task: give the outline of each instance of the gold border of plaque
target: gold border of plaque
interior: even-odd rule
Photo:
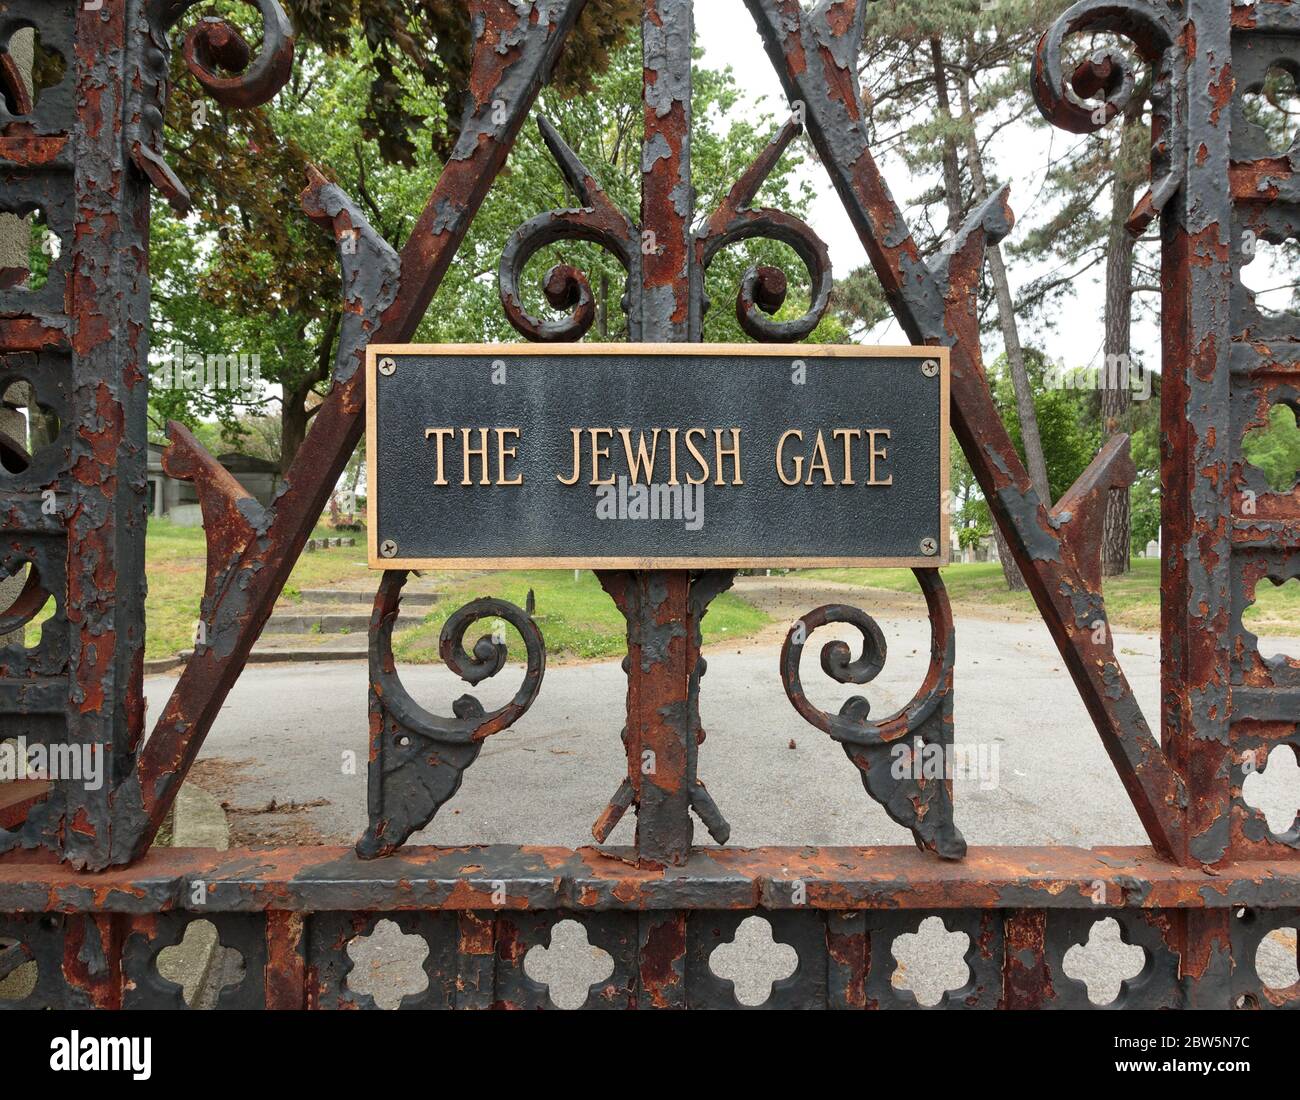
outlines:
[[[367,556],[370,569],[418,570],[423,569],[609,569],[632,570],[783,568],[844,568],[889,567],[938,568],[950,564],[949,514],[944,506],[950,487],[950,359],[947,347],[906,345],[901,347],[802,344],[590,343],[505,343],[501,344],[370,344],[365,357],[366,387]],[[937,360],[940,368],[940,488],[935,528],[939,542],[937,554],[896,557],[715,557],[487,556],[468,558],[426,558],[382,557],[377,546],[376,406],[377,360],[387,355],[456,356],[462,357],[628,355],[724,355],[732,357],[787,357],[906,358],[920,361]]]

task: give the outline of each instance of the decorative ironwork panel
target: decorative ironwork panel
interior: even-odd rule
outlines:
[[[576,23],[584,0],[469,0],[471,78],[457,141],[403,250],[392,249],[343,190],[314,169],[303,183],[302,209],[338,246],[342,316],[332,386],[272,505],[260,506],[182,425],[170,425],[166,470],[195,486],[209,546],[200,640],[146,740],[142,689],[150,188],[183,213],[191,200],[165,159],[161,137],[174,29],[196,0],[8,0],[0,14],[0,212],[40,215],[64,245],[43,288],[0,288],[0,391],[17,381],[59,430],[37,449],[0,435],[0,575],[26,579],[0,618],[0,637],[23,629],[52,604],[39,632],[0,648],[0,733],[101,754],[109,781],[97,788],[56,778],[0,793],[0,980],[22,980],[7,1007],[170,1007],[189,1003],[158,962],[202,922],[243,964],[216,996],[218,1007],[372,1008],[376,998],[354,988],[352,947],[386,920],[422,944],[422,986],[402,1008],[548,1008],[555,995],[527,966],[571,920],[610,967],[587,986],[586,1007],[736,1007],[744,1002],[716,959],[757,915],[793,968],[773,979],[766,1007],[918,1008],[898,963],[900,940],[937,925],[962,941],[954,966],[967,974],[936,1001],[943,1008],[1082,1008],[1095,1002],[1069,960],[1109,918],[1141,960],[1114,1007],[1297,1007],[1300,989],[1265,986],[1255,960],[1266,938],[1300,916],[1300,820],[1280,834],[1242,797],[1246,780],[1280,746],[1300,755],[1300,661],[1263,657],[1242,616],[1261,586],[1300,577],[1300,489],[1276,491],[1244,459],[1243,440],[1278,403],[1300,407],[1300,318],[1263,313],[1241,275],[1262,242],[1281,245],[1300,233],[1299,144],[1270,152],[1243,105],[1274,65],[1300,72],[1300,10],[1285,0],[1081,0],[1054,22],[1033,58],[1034,93],[1045,117],[1072,133],[1094,132],[1118,117],[1142,84],[1153,110],[1150,185],[1128,220],[1134,234],[1158,224],[1161,245],[1163,562],[1160,714],[1143,715],[1108,626],[1099,549],[1106,500],[1135,477],[1127,437],[1114,437],[1054,507],[1039,498],[996,408],[982,362],[977,295],[986,251],[1013,227],[1009,187],[984,202],[933,257],[924,257],[874,158],[857,72],[867,0],[744,0],[787,98],[800,106],[714,211],[697,220],[691,172],[691,0],[643,0],[644,129],[640,210],[621,211],[545,118],[540,133],[580,205],[536,215],[503,241],[498,283],[505,316],[527,340],[578,341],[596,319],[587,275],[565,264],[546,272],[542,289],[559,320],[531,317],[521,287],[529,259],[557,240],[596,242],[627,271],[625,306],[631,340],[682,345],[702,339],[705,271],[724,247],[759,236],[787,244],[807,270],[810,303],[803,316],[777,320],[790,280],[771,266],[745,272],[734,305],[744,332],[768,344],[804,340],[828,308],[832,271],[826,246],[800,218],[752,205],[765,178],[804,126],[910,342],[948,349],[953,430],[1149,839],[1147,849],[967,848],[950,780],[887,771],[892,746],[954,744],[956,630],[940,573],[919,570],[931,627],[930,662],[912,700],[895,714],[874,718],[864,695],[829,715],[808,702],[801,661],[812,632],[832,622],[855,628],[863,646],[824,645],[820,666],[836,683],[870,684],[887,659],[883,633],[868,611],[839,605],[812,609],[793,625],[776,668],[796,713],[843,746],[866,791],[915,842],[898,848],[728,848],[731,829],[701,778],[727,764],[709,752],[698,706],[706,667],[700,621],[735,578],[731,570],[601,570],[599,580],[627,623],[626,771],[593,827],[594,848],[405,846],[454,795],[486,738],[519,720],[542,690],[546,651],[534,608],[478,599],[455,612],[439,638],[443,662],[472,686],[503,671],[507,655],[499,638],[466,639],[480,620],[500,616],[524,637],[526,665],[514,699],[493,712],[467,694],[440,717],[414,702],[402,685],[391,644],[406,572],[382,575],[369,631],[369,825],[354,849],[211,852],[150,847],[364,428],[366,349],[411,339]],[[293,30],[276,0],[258,0],[260,48],[217,17],[196,21],[181,45],[188,70],[210,96],[235,109],[267,102],[291,75]],[[34,102],[6,47],[26,27],[66,60],[65,79]],[[604,845],[629,810],[637,817],[630,848]],[[1085,56],[1076,47],[1092,32],[1113,42]],[[720,847],[695,845],[695,817]]]

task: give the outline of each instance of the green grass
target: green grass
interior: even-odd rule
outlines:
[[[575,580],[573,571],[539,571],[531,572],[504,572],[465,578],[450,573],[440,576],[442,596],[418,627],[403,632],[399,629],[394,645],[395,656],[403,663],[429,663],[438,662],[438,640],[442,625],[449,613],[478,596],[491,595],[524,607],[530,587],[535,595],[535,618],[545,640],[548,657],[601,658],[623,655],[626,651],[626,630],[624,620],[591,571],[582,571]],[[769,621],[769,616],[729,592],[714,601],[702,625],[706,644],[743,638],[756,632]],[[524,646],[517,632],[507,625],[505,642],[511,659],[523,660]],[[486,620],[470,629],[464,642],[468,650],[480,636],[492,633],[492,620]]]
[[[166,657],[193,647],[193,633],[198,616],[206,565],[206,545],[203,529],[196,527],[179,527],[164,519],[150,519],[146,550],[148,589],[146,603],[146,659]],[[300,599],[301,589],[327,586],[366,574],[364,535],[356,537],[359,545],[301,554],[284,592],[287,598]],[[322,528],[313,531],[313,538],[339,534]]]
[[[436,578],[442,598],[422,619],[410,614],[400,622],[394,649],[399,660],[409,663],[435,663],[441,624],[452,611],[480,595],[504,598],[523,608],[530,586],[536,595],[536,617],[546,640],[548,656],[587,659],[619,656],[625,652],[625,626],[621,616],[590,571],[583,571],[575,582],[572,570],[475,574],[445,573]],[[192,647],[204,579],[206,552],[202,528],[178,527],[166,520],[150,520],[147,545],[146,658],[165,658]],[[1159,630],[1159,562],[1136,558],[1131,574],[1105,581],[1108,616],[1116,627],[1147,631]],[[998,564],[950,565],[942,574],[956,609],[984,607],[1036,613],[1028,593],[1008,591]],[[286,586],[283,598],[300,601],[303,589],[327,587],[362,577],[367,588],[377,584],[378,576],[366,569],[363,536],[358,545],[302,554]],[[1300,634],[1300,582],[1274,586],[1264,581],[1245,617],[1247,627],[1258,635]],[[710,643],[749,637],[770,621],[767,615],[730,592],[715,601],[704,621],[705,640]],[[918,592],[916,581],[909,569],[837,569],[802,571],[800,575],[895,592]],[[507,645],[512,659],[522,659],[524,646],[512,627],[507,629]],[[27,629],[27,645],[36,644],[40,623],[52,612],[52,604]],[[471,630],[467,645],[491,630],[491,622]]]
[[[180,527],[165,519],[150,519],[146,547],[146,571],[148,590],[145,607],[146,621],[146,659],[169,658],[180,651],[192,649],[206,569],[206,545],[203,529],[196,527]],[[362,538],[358,538],[359,545],[301,554],[285,590],[288,598],[299,598],[301,589],[330,585],[365,573],[365,549]],[[321,528],[315,534],[322,537],[326,532]]]
[[[1155,559],[1134,559],[1132,571],[1125,576],[1105,579],[1104,592],[1108,617],[1116,627],[1155,632],[1160,626],[1160,562]],[[994,563],[955,564],[943,569],[943,578],[954,607],[988,607],[1036,613],[1032,597],[1026,592],[1008,592],[1000,565]],[[1255,603],[1245,611],[1244,624],[1253,632],[1261,635],[1300,634],[1300,583],[1292,582],[1279,586],[1261,581]],[[805,571],[800,574],[890,592],[920,592],[910,569],[834,569]]]
[[[400,619],[394,648],[400,660],[409,663],[438,663],[438,636],[445,617],[465,603],[480,596],[498,596],[524,607],[529,586],[536,592],[536,617],[546,641],[548,657],[599,658],[624,654],[626,624],[591,572],[583,571],[575,583],[573,571],[495,572],[470,576],[454,573],[437,575],[442,599],[422,618],[412,615]],[[202,528],[177,526],[164,519],[150,519],[147,538],[146,659],[166,658],[193,648],[206,567],[206,545]],[[328,587],[360,578],[371,592],[377,587],[379,575],[367,569],[363,533],[355,546],[301,554],[282,596],[300,602],[302,590]],[[726,594],[713,603],[703,625],[706,639],[713,642],[752,635],[769,621],[767,615],[733,595]],[[506,641],[512,660],[524,657],[522,639],[509,627]],[[52,613],[52,604],[27,627],[27,645],[36,644],[40,623]],[[469,633],[467,646],[492,629],[490,621]],[[314,533],[318,538],[328,534],[323,528]]]

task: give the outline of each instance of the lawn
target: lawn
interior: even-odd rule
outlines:
[[[149,660],[168,658],[193,647],[206,569],[206,545],[202,528],[178,526],[165,519],[149,519],[146,548],[146,636],[145,657]],[[365,572],[365,549],[363,545],[301,555],[284,593],[292,599],[302,587],[326,586]],[[26,644],[30,646],[38,641],[40,626],[53,612],[52,602],[26,627]],[[313,535],[339,534],[320,528]]]
[[[445,574],[445,594],[418,627],[397,633],[394,649],[397,660],[407,663],[438,662],[438,641],[442,623],[451,612],[478,596],[492,595],[524,607],[529,589],[535,595],[535,618],[545,639],[548,657],[601,658],[623,655],[626,651],[626,630],[624,620],[591,571],[583,570],[576,576],[570,571],[499,572],[486,576],[459,577],[455,574]],[[770,620],[768,615],[728,592],[713,602],[702,624],[706,644],[741,638],[755,633]],[[523,659],[523,643],[514,629],[507,626],[506,645],[511,658]],[[472,627],[465,641],[468,649],[481,635],[491,633],[491,619]]]
[[[438,662],[438,636],[446,616],[465,603],[480,596],[500,596],[523,607],[530,586],[536,595],[536,617],[546,640],[548,656],[589,658],[619,655],[625,652],[625,626],[621,616],[590,571],[583,571],[575,582],[573,571],[539,571],[471,575],[448,573],[440,577],[444,597],[422,618],[412,615],[400,620],[395,649],[400,659],[407,663]],[[203,529],[177,526],[164,519],[150,519],[147,538],[146,659],[166,658],[192,648],[207,563]],[[301,590],[330,587],[363,576],[372,592],[379,575],[368,570],[362,535],[357,545],[301,554],[283,594],[285,599],[300,599]],[[711,641],[744,637],[757,631],[769,621],[767,615],[729,593],[714,602],[705,621],[705,637]],[[512,658],[522,659],[524,651],[518,635],[509,628],[506,642]],[[40,623],[52,612],[52,605],[28,627],[28,645],[35,642]],[[466,641],[469,646],[481,635],[477,627]],[[491,622],[482,624],[481,633],[491,633]],[[338,533],[318,529],[316,537]]]
[[[146,572],[148,584],[146,603],[146,659],[164,658],[192,648],[206,568],[206,545],[202,528],[177,526],[164,519],[150,519],[146,547]],[[365,546],[359,545],[301,554],[284,592],[292,598],[303,588],[326,586],[365,573]],[[339,532],[327,532],[322,529],[315,533],[318,537]]]
[[[1125,576],[1105,579],[1104,588],[1108,617],[1115,626],[1142,631],[1158,631],[1160,623],[1159,561],[1155,559],[1134,559],[1132,571]],[[995,563],[956,564],[943,569],[943,578],[955,609],[977,606],[1013,609],[1033,614],[1036,608],[1028,592],[1008,592],[1000,566]],[[1300,634],[1300,582],[1293,581],[1279,587],[1262,581],[1255,602],[1245,613],[1244,624],[1257,635]],[[899,592],[920,592],[910,569],[835,569],[806,571],[808,575],[864,587]]]
[[[401,621],[395,643],[396,656],[405,663],[438,662],[437,645],[442,623],[453,610],[479,596],[496,596],[523,607],[530,587],[535,593],[536,613],[551,658],[605,658],[625,653],[625,628],[622,618],[591,572],[538,571],[477,574],[445,573],[438,577],[441,600],[421,618],[411,614]],[[147,550],[146,658],[164,658],[192,648],[206,561],[203,531],[154,518],[149,524]],[[1159,628],[1159,562],[1138,558],[1130,575],[1105,581],[1107,611],[1116,627],[1153,632]],[[942,572],[955,608],[992,607],[1035,613],[1028,593],[1007,591],[998,564],[951,565]],[[368,587],[378,579],[366,569],[364,545],[302,554],[283,593],[286,599],[300,598],[302,589],[323,588],[364,577]],[[1246,626],[1259,635],[1300,634],[1300,581],[1278,587],[1263,582],[1256,603],[1246,611]],[[729,592],[714,602],[703,623],[706,643],[749,637],[770,621],[768,615]],[[837,569],[804,571],[801,575],[896,592],[919,591],[909,569]],[[506,630],[511,659],[522,659],[524,650],[513,628]],[[29,646],[49,609],[27,628]],[[493,624],[485,622],[466,639],[469,646]]]

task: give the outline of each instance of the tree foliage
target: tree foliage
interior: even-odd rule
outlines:
[[[358,202],[376,230],[396,248],[403,246],[443,167],[434,142],[414,148],[412,164],[396,161],[382,139],[371,134],[364,107],[376,68],[376,51],[360,26],[352,26],[345,49],[340,40],[301,48],[291,81],[269,106],[229,113],[209,102],[178,67],[167,132],[169,159],[195,199],[193,214],[177,223],[159,203],[154,220],[154,347],[176,344],[201,353],[258,355],[266,385],[259,392],[154,390],[154,430],[171,417],[191,422],[216,417],[233,440],[243,419],[279,409],[281,464],[287,469],[329,384],[340,316],[338,263],[332,238],[306,219],[298,204],[309,164],[318,166]],[[527,125],[477,217],[415,338],[430,342],[475,342],[519,339],[501,310],[495,273],[509,234],[536,214],[575,203],[535,126]],[[588,71],[589,92],[574,94],[576,76],[545,88],[534,114],[545,114],[635,222],[639,213],[643,74],[638,40],[630,40],[600,55],[601,72]],[[769,139],[780,120],[738,111],[743,94],[733,75],[696,66],[693,170],[700,214],[710,212]],[[732,307],[743,272],[752,262],[781,266],[790,277],[790,296],[780,316],[796,316],[809,300],[806,274],[792,251],[776,242],[750,240],[717,256],[706,283],[715,306],[706,316],[706,340],[743,341]],[[555,262],[571,263],[588,273],[603,309],[590,339],[625,339],[626,321],[620,307],[625,275],[615,258],[589,243],[563,243],[541,251],[526,274],[527,307],[538,316],[551,312],[540,294],[541,275]],[[807,209],[811,189],[794,181],[803,154],[796,145],[775,169],[758,200],[800,215]],[[444,91],[413,70],[403,75],[403,101],[412,118],[434,118]],[[813,336],[828,343],[846,338],[843,326],[828,317]]]
[[[576,203],[535,126],[525,127],[505,170],[488,197],[422,325],[419,338],[443,343],[519,339],[500,307],[496,275],[503,244],[519,225],[546,210],[572,207]],[[642,90],[643,68],[638,42],[616,51],[592,94],[573,98],[554,88],[543,90],[536,113],[547,118],[591,171],[608,195],[635,223],[639,220],[643,124]],[[692,175],[697,194],[697,218],[712,212],[783,121],[766,114],[750,120],[739,107],[742,91],[731,71],[716,71],[696,64],[693,81]],[[790,279],[790,293],[779,317],[799,316],[808,305],[809,285],[803,265],[788,245],[753,239],[718,254],[706,275],[706,291],[712,304],[705,317],[704,339],[711,342],[747,342],[733,310],[736,293],[747,266],[758,263],[781,267]],[[554,264],[571,264],[585,273],[596,297],[599,318],[587,338],[594,341],[625,341],[628,323],[620,305],[626,274],[617,259],[590,242],[561,242],[538,251],[522,280],[526,307],[534,317],[559,317],[540,294],[544,274]],[[805,215],[812,196],[810,184],[795,179],[804,155],[797,144],[781,159],[754,203]],[[834,316],[826,317],[810,339],[841,343],[848,335]]]
[[[1001,0],[994,6],[975,0],[880,0],[868,9],[859,73],[873,151],[878,158],[896,157],[919,184],[904,198],[915,239],[923,255],[932,255],[981,200],[972,172],[972,165],[989,166],[1001,136],[1036,112],[1029,91],[1029,66],[1037,40],[1055,17],[1068,6],[1068,0]],[[847,323],[870,326],[886,315],[883,297],[869,269],[858,269],[837,285],[837,300]],[[984,182],[993,191],[1002,182],[991,176]],[[987,308],[991,296],[981,294],[982,307]]]
[[[175,53],[165,141],[168,158],[195,202],[185,223],[157,228],[171,216],[157,199],[154,222],[154,347],[179,346],[201,355],[257,356],[266,386],[253,392],[209,387],[200,391],[154,388],[152,425],[156,432],[169,417],[192,422],[214,416],[235,436],[241,416],[260,414],[267,403],[279,403],[281,464],[287,469],[328,386],[340,320],[338,265],[333,240],[305,218],[298,203],[312,163],[365,205],[379,231],[397,248],[404,242],[455,138],[470,61],[473,29],[464,3],[441,0],[300,0],[287,6],[300,38],[290,83],[265,107],[230,112],[209,101],[187,74],[179,50]],[[572,96],[587,88],[635,23],[634,0],[590,0],[557,66],[556,86]],[[257,26],[246,5],[222,0],[211,9],[238,25]]]
[[[1246,434],[1243,450],[1248,462],[1262,471],[1270,487],[1277,492],[1288,492],[1295,487],[1300,470],[1300,429],[1297,425],[1298,418],[1295,410],[1287,404],[1279,403],[1270,408],[1268,427],[1255,430]]]
[[[980,192],[972,169],[984,166],[986,191],[996,185],[993,154],[1023,141],[1030,127],[1049,133],[1030,96],[1029,69],[1037,42],[1070,0],[1002,0],[994,6],[971,0],[881,0],[870,7],[860,73],[876,156],[897,159],[913,176],[906,209],[921,251],[931,255],[972,210]],[[1122,202],[1121,225],[1132,203],[1116,180],[1138,187],[1145,181],[1150,152],[1150,106],[1140,85],[1132,113],[1096,134],[1079,137],[1052,130],[1043,188],[1031,194],[1017,177],[1011,203],[1020,216],[1016,237],[1003,248],[1023,266],[1044,269],[1019,291],[1014,311],[1020,322],[1050,331],[1091,270],[1104,264],[1115,245],[1113,206]],[[1025,360],[1052,499],[1058,499],[1090,461],[1107,435],[1098,388],[1079,373],[1101,359],[1104,319],[1098,315],[1096,348],[1074,348],[1064,370],[1066,386],[1051,385],[1042,354],[1026,348]],[[1159,376],[1150,401],[1136,401],[1115,428],[1129,432],[1138,476],[1132,491],[1129,539],[1134,549],[1143,549],[1159,530]],[[864,267],[836,284],[841,320],[858,334],[887,316],[874,275]],[[1283,74],[1267,86],[1256,107],[1283,147],[1295,127],[1294,87]],[[1007,431],[1026,459],[1006,354],[990,362],[989,374]],[[954,505],[954,519],[968,542],[980,537],[988,512],[974,487]],[[1159,289],[1152,244],[1140,244],[1124,290],[1140,295]],[[1131,43],[1109,35],[1083,35],[1067,40],[1066,70],[1100,45],[1115,45],[1131,53]],[[993,329],[988,286],[980,297],[986,332]],[[959,464],[954,463],[953,488],[963,485]],[[1116,313],[1116,327],[1127,327],[1127,313]]]
[[[376,143],[383,160],[413,167],[421,160],[420,137],[429,142],[428,150],[439,162],[447,159],[458,132],[464,89],[468,88],[474,35],[465,0],[286,0],[285,6],[302,38],[336,57],[352,56],[359,34],[371,57],[371,70],[364,93],[365,110],[360,120],[363,137]],[[564,97],[592,93],[595,75],[604,71],[614,50],[627,41],[629,30],[637,25],[641,10],[640,0],[588,0],[552,77],[555,89]],[[417,98],[408,94],[413,80],[433,94]]]
[[[1026,365],[1030,376],[1053,500],[1066,492],[1095,456],[1100,442],[1100,428],[1096,411],[1096,390],[1068,385],[1048,384],[1049,362],[1039,350],[1026,348]],[[1000,356],[989,368],[994,397],[1007,430],[1018,451],[1024,451],[1015,402],[1005,358]]]

